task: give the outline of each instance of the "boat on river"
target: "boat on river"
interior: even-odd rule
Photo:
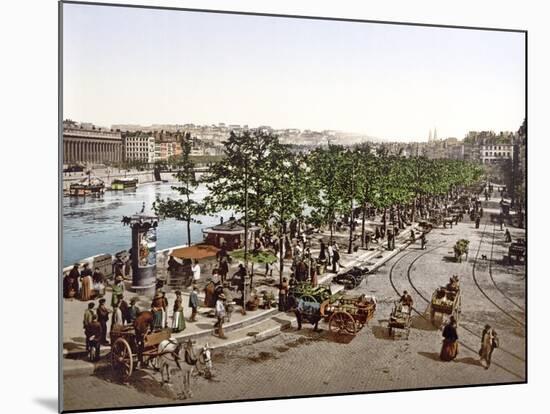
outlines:
[[[138,183],[138,179],[136,178],[128,178],[124,178],[114,179],[111,184],[111,190],[119,190],[132,189],[136,188]]]
[[[69,186],[69,196],[74,197],[99,196],[103,195],[105,188],[104,181],[94,175],[93,177],[89,171],[87,177],[80,180],[78,182],[74,183]]]

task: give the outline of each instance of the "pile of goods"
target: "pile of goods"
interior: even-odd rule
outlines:
[[[311,283],[307,282],[303,283],[299,283],[291,286],[289,293],[293,296],[298,299],[303,297],[310,300],[312,299],[317,302],[320,303],[332,296],[330,285],[323,284],[313,287]]]

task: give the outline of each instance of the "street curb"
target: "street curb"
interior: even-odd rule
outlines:
[[[243,346],[263,341],[278,335],[281,331],[290,327],[296,322],[296,318],[284,312],[280,312],[276,307],[268,311],[260,313],[249,319],[236,322],[224,326],[231,332],[246,327],[251,328],[265,322],[270,319],[274,320],[278,317],[283,320],[275,320],[279,325],[261,331],[254,335],[240,337],[213,345],[211,349],[216,350],[228,349]],[[109,365],[106,358],[98,363],[92,363],[87,361],[75,360],[68,365],[77,364],[73,367],[68,367],[64,366],[63,373],[64,376],[92,375],[98,368]],[[369,268],[369,275],[375,271],[410,245],[410,241],[405,241],[403,244],[399,245],[388,255],[379,259],[373,266]],[[188,339],[196,339],[208,336],[214,336],[215,328],[189,334],[175,335],[172,337],[180,343]],[[375,256],[387,250],[380,244],[374,251],[365,254],[365,257],[355,260],[354,263],[370,261]],[[320,278],[319,283],[324,283],[338,274],[329,274]],[[71,359],[64,358],[64,364]],[[399,236],[405,233],[411,229],[406,229]],[[76,352],[69,355],[76,355]]]

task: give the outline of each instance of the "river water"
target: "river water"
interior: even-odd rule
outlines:
[[[164,199],[168,197],[176,198],[180,195],[170,187],[176,183],[148,183],[139,185],[136,190],[114,191],[108,191],[100,198],[86,198],[64,197],[63,204],[63,266],[68,266],[78,260],[98,254],[105,253],[113,254],[131,247],[131,230],[129,226],[123,226],[121,220],[123,216],[128,216],[140,212],[145,201],[145,213],[153,213],[152,204],[158,196]],[[172,219],[165,219],[160,221],[157,231],[157,250],[163,249],[178,245],[187,244],[186,223]],[[227,211],[222,211],[216,216],[200,216],[196,217],[202,224],[191,223],[191,231],[192,243],[202,241],[203,237],[201,229],[220,223],[220,216],[227,220],[231,213]],[[192,198],[197,201],[201,201],[208,193],[206,186],[201,183],[194,193]]]

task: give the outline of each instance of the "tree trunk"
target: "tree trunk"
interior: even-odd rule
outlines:
[[[383,225],[382,227],[385,234],[387,227],[386,217],[387,209],[388,208],[384,207],[382,219],[383,223]]]
[[[191,246],[191,233],[190,224],[190,220],[187,220],[187,234],[188,242],[188,246]]]
[[[364,248],[365,232],[365,225],[366,217],[367,203],[365,202],[363,207],[362,218],[361,240],[361,248]]]
[[[284,255],[287,253],[283,254],[284,244],[284,240],[286,223],[283,221],[281,224],[280,230],[279,249],[279,256],[280,256],[279,260],[280,282],[282,284],[282,280],[284,268]]]
[[[352,253],[353,236],[354,226],[354,217],[353,204],[353,200],[351,201],[350,212],[350,218],[349,225],[350,229],[349,236],[348,250],[348,254]]]
[[[401,206],[399,203],[397,206],[397,217],[398,227],[399,229],[403,229],[404,227],[402,223],[401,210]]]
[[[416,211],[417,199],[417,195],[415,192],[415,195],[413,199],[412,206],[411,224],[415,222],[416,216]]]

